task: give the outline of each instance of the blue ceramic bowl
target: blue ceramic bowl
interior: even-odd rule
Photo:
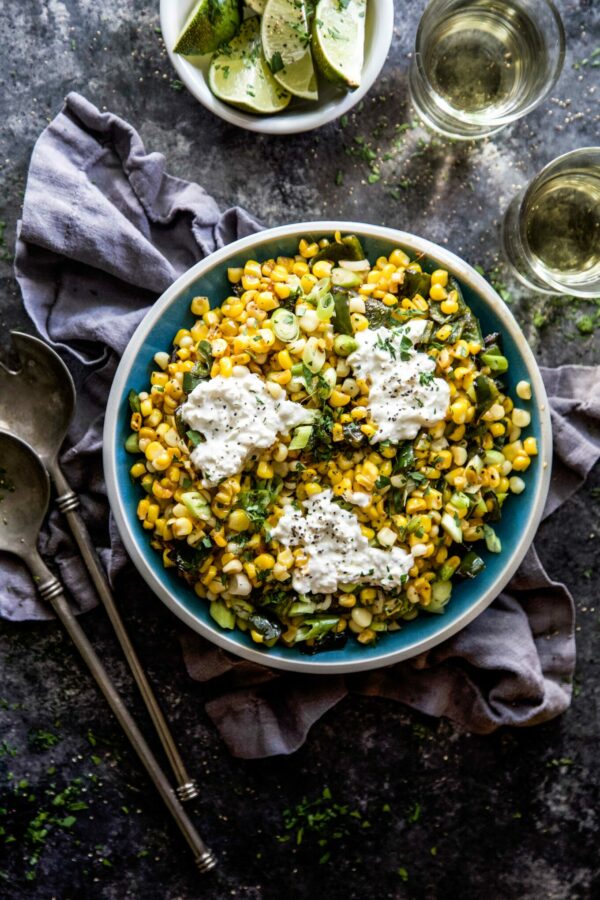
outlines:
[[[525,555],[539,524],[549,485],[552,441],[547,399],[536,361],[514,317],[489,284],[470,266],[445,249],[413,235],[387,228],[349,222],[310,222],[266,230],[222,248],[184,273],[157,301],[133,335],[117,371],[108,403],[104,434],[104,465],[110,504],[127,551],[149,586],[183,622],[217,645],[247,659],[281,669],[327,674],[372,669],[412,657],[443,641],[467,625],[489,605],[507,583]],[[481,321],[484,333],[501,331],[510,366],[506,381],[513,396],[518,380],[530,380],[534,398],[525,404],[533,415],[529,433],[537,437],[539,453],[525,474],[526,491],[508,499],[502,519],[496,529],[504,547],[499,555],[483,552],[487,568],[475,579],[457,582],[450,602],[442,615],[421,614],[416,620],[405,623],[400,631],[384,634],[375,646],[364,646],[352,640],[343,648],[308,657],[295,648],[260,649],[245,632],[221,630],[209,616],[208,607],[172,569],[162,568],[161,555],[150,547],[149,536],[137,519],[136,508],[142,492],[129,476],[132,458],[123,447],[130,430],[127,393],[146,389],[155,352],[168,350],[178,328],[191,325],[190,300],[197,295],[207,295],[216,306],[229,294],[227,267],[242,265],[249,257],[260,261],[278,255],[293,255],[303,234],[331,236],[335,230],[358,235],[371,261],[399,246],[413,258],[417,253],[425,269],[445,268],[458,279],[467,302]]]

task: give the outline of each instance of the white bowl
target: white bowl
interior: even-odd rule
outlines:
[[[552,441],[548,401],[536,360],[514,317],[488,282],[464,261],[447,250],[413,234],[368,224],[348,222],[310,222],[283,226],[256,233],[217,250],[178,278],[153,305],[129,342],[115,376],[107,406],[104,433],[104,469],[110,505],[127,552],[152,591],[187,625],[220,647],[249,660],[275,668],[318,674],[353,672],[389,665],[422,653],[464,628],[494,600],[515,572],[532,541],[541,517],[549,487]],[[427,270],[443,267],[458,279],[467,301],[481,322],[485,333],[501,332],[510,367],[504,379],[512,395],[519,380],[525,379],[531,382],[533,397],[527,407],[531,414],[530,433],[537,438],[539,454],[525,474],[526,491],[512,498],[496,529],[503,546],[502,554],[494,554],[481,549],[487,567],[477,578],[459,583],[443,616],[422,615],[404,625],[400,631],[386,634],[377,645],[364,646],[351,641],[344,647],[313,657],[303,655],[298,648],[274,647],[266,652],[239,630],[224,631],[210,618],[208,606],[173,570],[163,568],[161,555],[151,548],[148,534],[135,514],[142,490],[128,475],[133,458],[125,451],[125,441],[130,432],[129,390],[142,391],[147,384],[155,352],[167,350],[177,329],[193,321],[189,306],[192,297],[202,293],[217,305],[228,292],[227,267],[241,265],[247,257],[261,261],[277,254],[290,255],[302,235],[330,236],[337,231],[356,234],[372,260],[400,246],[412,257],[418,256]]]
[[[211,54],[192,59],[171,52],[195,0],[160,0],[160,21],[163,38],[171,61],[181,80],[195,97],[209,110],[224,120],[247,130],[276,135],[294,134],[318,128],[346,113],[360,101],[374,83],[386,59],[392,39],[394,18],[393,0],[367,0],[365,55],[361,86],[354,91],[342,92],[323,78],[319,82],[319,100],[315,102],[293,99],[289,108],[277,114],[265,116],[249,114],[226,104],[213,95],[208,84],[208,72]]]

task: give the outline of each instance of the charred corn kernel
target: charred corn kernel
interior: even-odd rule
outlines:
[[[153,386],[159,386],[164,387],[168,381],[168,374],[164,372],[160,372],[154,371],[151,375],[150,381]]]
[[[517,454],[512,461],[513,471],[525,471],[529,466],[531,461],[529,457],[524,453],[522,454]]]
[[[141,413],[137,412],[132,414],[130,422],[130,426],[132,430],[137,432],[140,431],[142,423],[142,418]]]
[[[256,471],[257,477],[263,479],[269,479],[273,478],[274,474],[273,468],[267,461],[261,460],[258,464]]]
[[[339,597],[337,602],[341,607],[349,609],[353,608],[356,605],[357,599],[355,595],[351,593],[343,594]]]
[[[334,389],[331,394],[328,401],[330,405],[337,408],[346,406],[350,402],[351,398],[349,395],[341,391]]]
[[[223,529],[216,530],[214,528],[210,533],[213,540],[216,545],[221,548],[225,547],[227,545],[227,541],[224,536]]]
[[[452,451],[445,449],[433,453],[430,455],[431,461],[435,463],[436,468],[443,470],[448,468],[452,465],[453,459]]]
[[[527,381],[523,380],[518,382],[516,386],[516,390],[517,396],[521,399],[530,400],[532,396],[531,384]]]
[[[436,301],[446,301],[448,296],[445,286],[438,282],[434,282],[432,278],[429,294],[431,298]],[[442,305],[441,310],[445,312]]]
[[[431,285],[438,285],[444,288],[448,285],[448,271],[441,269],[436,269],[431,275]]]
[[[538,454],[537,440],[533,437],[529,437],[524,440],[523,446],[525,453],[529,456],[534,456]]]
[[[452,329],[450,325],[446,324],[439,328],[435,334],[435,336],[439,341],[443,341],[447,340],[451,333]],[[440,356],[445,353],[444,359],[447,359],[449,365],[449,357],[446,348],[441,351]],[[438,355],[438,365],[440,358]]]
[[[423,511],[427,509],[427,504],[424,498],[415,497],[417,498],[411,498],[407,501],[406,506],[406,512],[410,514],[417,512]]]

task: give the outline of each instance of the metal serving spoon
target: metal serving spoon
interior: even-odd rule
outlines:
[[[10,334],[20,362],[20,369],[13,372],[0,363],[0,427],[22,438],[40,455],[55,485],[57,493],[56,502],[59,509],[66,517],[93,583],[110,620],[162,744],[178,784],[177,791],[180,801],[190,800],[198,796],[198,789],[193,779],[188,774],[168,725],[125,628],[103,569],[94,548],[85,524],[77,511],[79,499],[71,489],[59,465],[57,457],[73,414],[75,403],[75,387],[69,371],[58,355],[42,341],[32,336],[14,331]]]
[[[199,836],[120,696],[65,599],[61,585],[44,564],[37,550],[39,531],[48,507],[50,495],[50,482],[42,461],[29,445],[14,435],[0,431],[0,517],[0,549],[20,557],[30,570],[42,598],[50,603],[77,648],[164,802],[194,854],[196,864],[201,872],[210,871],[216,864],[216,859]]]

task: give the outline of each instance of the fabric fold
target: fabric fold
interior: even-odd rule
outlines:
[[[98,550],[121,599],[143,585],[129,563],[108,510],[101,464],[102,421],[106,400],[118,361],[132,334],[157,296],[196,261],[231,241],[259,230],[262,226],[244,210],[233,208],[221,213],[214,199],[199,186],[168,175],[162,154],[147,153],[135,128],[111,112],[101,112],[79,94],[71,93],[61,111],[41,135],[33,151],[18,236],[15,268],[26,308],[40,335],[61,353],[73,372],[78,392],[77,410],[60,460],[68,478],[82,499],[82,514],[98,540]],[[435,716],[446,716],[462,727],[485,735],[501,725],[532,725],[560,714],[569,705],[574,661],[573,602],[566,588],[548,579],[533,548],[508,586],[487,610],[452,639],[413,660],[363,675],[309,677],[274,671],[230,656],[187,629],[182,634],[183,656],[189,677],[203,683],[210,697],[205,707],[233,754],[247,758],[294,752],[303,742],[312,724],[350,692],[388,697]],[[600,455],[600,368],[566,367],[542,370],[551,407],[556,457],[547,515],[577,490]],[[61,517],[53,511],[40,540],[42,553],[62,578],[79,612],[95,606],[96,598]],[[4,585],[0,589],[0,615],[14,621],[49,618],[48,609],[37,600],[32,582],[20,564],[3,556]]]

